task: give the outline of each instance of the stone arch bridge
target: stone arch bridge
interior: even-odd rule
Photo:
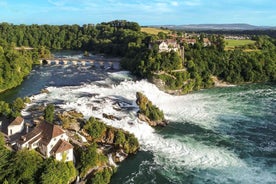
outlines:
[[[98,68],[105,68],[120,69],[120,59],[115,58],[113,59],[105,59],[107,58],[99,59],[86,59],[82,58],[78,59],[58,58],[52,58],[50,59],[41,59],[39,60],[40,64],[55,65],[73,65],[90,66],[94,66]]]

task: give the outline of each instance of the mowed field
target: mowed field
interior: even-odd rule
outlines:
[[[255,42],[256,41],[246,39],[238,40],[230,39],[229,39],[225,40],[225,42],[226,46],[225,44],[225,50],[229,50],[233,49],[237,46],[241,46],[250,44],[254,44]]]
[[[142,27],[141,30],[143,32],[147,32],[145,33],[156,35],[160,32],[162,32],[166,33],[166,34],[170,32],[169,30],[165,30],[157,28],[147,27]]]

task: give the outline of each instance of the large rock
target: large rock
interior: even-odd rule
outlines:
[[[114,120],[120,120],[122,119],[113,115],[108,115],[110,114],[103,113],[103,117],[107,119]]]
[[[114,131],[112,129],[108,129],[106,132],[105,143],[112,144],[114,143],[114,136],[115,138]]]
[[[153,127],[158,126],[166,126],[167,125],[167,121],[163,120],[165,121],[153,121],[151,120],[146,116],[144,114],[138,113],[138,118],[142,121],[144,121],[148,123],[149,125]]]
[[[78,113],[78,112],[71,110],[73,111],[66,111],[57,114],[58,118],[62,123],[63,128],[76,131],[78,132],[80,129],[82,121],[83,115],[82,113]]]
[[[151,101],[143,94],[141,92],[137,92],[136,94],[136,98],[137,98],[136,102],[140,109],[138,113],[138,118],[143,121],[147,122],[150,126],[163,126],[167,125],[167,122],[164,117],[163,111],[158,108],[157,106],[153,105]]]

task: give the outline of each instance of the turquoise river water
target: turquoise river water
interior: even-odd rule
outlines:
[[[99,117],[107,124],[127,130],[135,134],[141,145],[141,150],[135,155],[130,157],[118,166],[118,171],[112,178],[111,183],[161,183],[193,183],[197,184],[206,183],[276,183],[276,84],[251,84],[221,88],[208,89],[181,96],[172,96],[161,91],[154,85],[145,80],[136,80],[126,71],[108,71],[87,66],[52,66],[36,66],[21,86],[1,94],[0,100],[11,101],[17,97],[30,96],[33,104],[40,103],[54,103],[62,109],[74,109],[83,113],[86,118],[93,116]],[[169,125],[163,128],[153,128],[136,118],[137,107],[135,93],[140,90],[155,104],[164,111],[165,116],[169,121]],[[121,118],[120,120],[112,121],[103,118],[102,113],[112,114]],[[47,88],[50,94],[39,94],[39,90]],[[119,105],[124,110],[116,111],[114,107]]]

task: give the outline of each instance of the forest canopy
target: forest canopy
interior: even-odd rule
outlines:
[[[55,50],[58,49],[69,49],[87,51],[94,53],[102,53],[108,55],[118,56],[122,58],[121,66],[125,69],[130,71],[135,75],[142,78],[162,80],[165,84],[165,88],[181,91],[182,94],[191,91],[214,86],[213,76],[221,80],[231,83],[238,84],[248,82],[275,82],[276,78],[276,53],[275,40],[267,36],[255,35],[249,35],[254,41],[252,44],[241,47],[237,47],[232,50],[225,50],[225,42],[222,35],[216,34],[198,34],[193,38],[197,42],[194,44],[188,44],[181,41],[185,32],[176,31],[172,31],[173,34],[163,32],[157,35],[141,32],[141,28],[139,24],[123,20],[116,20],[109,22],[104,22],[99,24],[69,25],[16,25],[5,23],[0,24],[0,62],[0,91],[11,88],[21,83],[24,77],[29,73],[33,61],[39,58],[49,56],[47,49]],[[184,59],[179,52],[159,52],[157,44],[150,50],[148,46],[158,40],[171,39],[176,39],[185,53]],[[19,51],[11,48],[16,47],[28,47],[35,48],[34,51]],[[203,40],[206,39],[210,40],[210,45],[204,46]]]

